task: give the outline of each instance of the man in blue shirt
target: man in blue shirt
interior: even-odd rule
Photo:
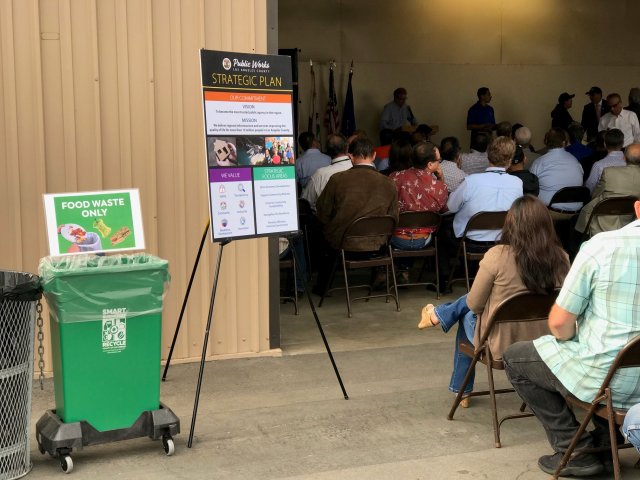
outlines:
[[[519,395],[543,425],[554,454],[541,456],[537,462],[542,471],[553,474],[580,425],[565,400],[569,392],[585,403],[593,401],[617,354],[632,339],[640,335],[640,286],[637,273],[640,260],[640,219],[618,230],[600,233],[584,244],[573,263],[555,303],[550,312],[548,322],[551,333],[535,340],[514,343],[504,353],[505,370],[510,381]],[[640,401],[640,376],[637,368],[630,368],[614,376],[610,384],[613,406],[617,408],[629,408]],[[572,457],[566,467],[560,472],[561,476],[583,476],[594,475],[604,470],[601,460],[592,454],[580,454]],[[604,444],[609,436],[606,421],[594,415],[595,432],[585,432],[576,444],[576,449],[591,448],[595,443]],[[636,218],[640,218],[640,200],[634,204]]]
[[[540,190],[539,198],[548,206],[554,194],[562,188],[574,186],[583,186],[583,171],[582,167],[576,158],[565,150],[568,143],[568,136],[564,130],[557,128],[551,128],[545,136],[545,144],[548,148],[548,152],[537,159],[529,168],[530,172],[538,177]],[[559,203],[552,206],[556,208],[577,211],[582,207],[582,203]]]
[[[444,292],[449,291],[449,286],[445,284],[450,271],[449,260],[455,254],[461,237],[469,220],[473,215],[482,211],[508,211],[515,199],[523,195],[523,184],[520,179],[507,173],[506,169],[511,164],[516,148],[515,142],[507,137],[497,137],[490,144],[487,150],[489,166],[484,172],[467,176],[455,191],[450,194],[447,206],[449,211],[455,214],[452,225],[449,218],[444,217],[443,222],[437,234],[439,243],[438,254],[440,282]],[[500,230],[476,230],[466,234],[472,242],[469,249],[484,252],[499,238]]]
[[[467,129],[471,131],[471,139],[473,144],[473,138],[477,132],[486,132],[490,133],[495,127],[496,123],[495,119],[494,110],[489,104],[491,102],[492,96],[488,87],[480,87],[477,92],[478,101],[469,108],[467,116]]]
[[[304,154],[300,156],[295,163],[296,179],[300,185],[301,191],[307,184],[311,176],[320,168],[327,166],[331,164],[331,157],[322,153],[319,149],[319,145],[313,133],[309,132],[302,132],[298,138],[298,143]]]
[[[469,175],[450,196],[447,205],[450,212],[456,213],[453,224],[454,233],[457,238],[461,237],[470,218],[477,213],[483,211],[508,211],[514,200],[523,195],[523,184],[519,178],[510,175],[505,171],[510,165],[515,152],[515,142],[507,137],[496,137],[489,146],[487,150],[489,166],[483,173]],[[480,242],[494,242],[498,239],[500,231],[487,231],[480,230],[468,232],[468,237],[472,240]]]
[[[394,100],[386,105],[383,110],[380,122],[380,130],[386,129],[395,130],[408,125],[417,126],[418,122],[413,113],[410,107],[406,102],[407,98],[407,89],[400,87],[393,91]]]

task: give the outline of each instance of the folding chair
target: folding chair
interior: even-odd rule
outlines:
[[[470,251],[469,245],[474,242],[468,236],[469,232],[477,230],[502,230],[507,212],[503,211],[493,212],[484,211],[477,213],[470,218],[463,233],[458,251],[457,258],[462,257],[464,262],[467,292],[470,291],[470,280],[468,261],[481,261],[486,251],[498,242],[490,242],[482,252]],[[449,284],[460,279],[452,279],[454,269],[452,269],[449,280]]]
[[[395,228],[396,222],[395,217],[388,215],[379,216],[367,216],[356,219],[346,229],[341,244],[340,254],[335,260],[328,285],[328,289],[324,292],[318,306],[321,307],[327,294],[332,291],[344,288],[346,296],[348,318],[352,318],[351,301],[384,297],[388,304],[390,296],[395,300],[397,311],[400,311],[393,259],[393,254],[389,241]],[[372,285],[361,285],[349,286],[347,271],[358,269],[377,267],[383,265],[386,269],[386,294],[371,295],[372,291]],[[345,287],[331,288],[340,259],[342,262]],[[350,298],[350,290],[356,288],[368,288],[368,295],[354,298]],[[367,259],[359,259],[349,258],[349,253],[371,253]],[[376,243],[377,239],[383,244],[383,248],[372,250],[366,247],[368,242]],[[389,278],[392,278],[393,292],[390,292],[389,283]],[[391,276],[388,274],[391,267]]]
[[[414,211],[400,213],[399,217],[398,228],[424,228],[433,229],[433,233],[431,234],[432,242],[424,248],[417,250],[405,250],[393,249],[393,260],[401,258],[424,258],[425,262],[422,267],[417,282],[410,282],[402,286],[433,285],[436,289],[438,300],[440,297],[440,287],[437,238],[436,234],[441,222],[441,218],[439,214],[434,212]],[[420,282],[426,263],[426,258],[433,257],[435,262],[436,283],[430,282]]]
[[[500,428],[503,422],[509,419],[533,416],[533,413],[524,413],[525,403],[521,406],[519,414],[507,415],[498,420],[496,394],[515,392],[513,388],[495,390],[493,370],[504,370],[504,363],[502,359],[495,359],[490,347],[495,332],[505,333],[503,327],[513,328],[513,342],[532,340],[544,334],[549,333],[547,322],[549,312],[557,296],[558,290],[550,294],[540,294],[529,292],[522,292],[511,296],[500,303],[490,318],[486,320],[486,326],[481,337],[477,349],[471,342],[461,341],[458,346],[462,353],[472,358],[472,362],[466,374],[459,392],[456,397],[447,418],[451,421],[464,395],[464,391],[478,362],[485,364],[487,369],[489,390],[471,392],[468,397],[490,395],[491,403],[495,448],[501,448],[500,433]],[[475,328],[481,328],[480,319]]]
[[[591,192],[587,187],[581,186],[574,186],[570,187],[565,187],[557,191],[552,197],[549,203],[548,209],[552,212],[559,214],[565,214],[565,216],[555,215],[551,214],[555,221],[560,220],[567,220],[572,216],[578,213],[582,207],[591,200]],[[551,206],[558,203],[582,203],[582,206],[576,209],[563,209]]]
[[[310,203],[306,199],[300,198],[297,200],[298,206],[298,215],[300,228],[303,232],[304,242],[305,257],[307,261],[307,268],[308,272],[313,272],[313,265],[311,264],[311,260],[309,242],[309,230],[308,226],[313,214]]]
[[[600,216],[629,216],[629,222],[633,219],[635,211],[634,208],[634,203],[639,199],[634,196],[623,196],[621,197],[613,197],[602,200],[595,205],[587,222],[587,225],[584,231],[584,236],[585,240],[591,237],[591,224]],[[624,221],[622,221],[623,226],[624,225]]]
[[[616,480],[620,479],[620,469],[618,453],[618,449],[629,448],[631,444],[618,445],[616,435],[616,427],[622,426],[627,410],[613,407],[612,391],[609,386],[611,381],[620,368],[640,367],[640,335],[632,340],[618,353],[605,378],[596,396],[592,402],[582,402],[570,393],[566,398],[567,403],[574,408],[579,408],[587,411],[586,415],[552,478],[557,479],[561,470],[566,466],[573,453],[583,453],[610,450],[613,458],[614,476]],[[575,450],[576,445],[586,429],[591,419],[595,415],[608,420],[610,439],[610,446]]]
[[[294,292],[292,296],[281,296],[279,300],[284,301],[290,300],[294,303],[295,315],[299,314],[298,300],[297,295],[297,265],[293,253],[291,253],[291,257],[279,260],[279,267],[280,271],[293,271],[293,292]],[[289,240],[289,248],[292,249],[293,247]]]

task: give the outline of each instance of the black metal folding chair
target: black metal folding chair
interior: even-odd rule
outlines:
[[[331,291],[343,288],[345,289],[348,317],[352,318],[351,301],[384,297],[388,303],[390,297],[395,300],[397,311],[400,311],[393,259],[393,253],[389,243],[397,222],[393,216],[385,215],[379,216],[369,216],[358,218],[349,225],[344,233],[341,245],[340,254],[334,263],[327,290],[323,294],[318,306],[321,307],[327,294]],[[371,284],[350,286],[348,279],[348,271],[357,269],[385,266],[386,271],[386,293],[373,296]],[[345,287],[331,288],[340,259],[342,261]],[[355,288],[367,288],[369,294],[351,299],[350,290]],[[365,259],[360,259],[349,258],[351,252],[356,252],[361,255],[368,252],[372,254]],[[371,249],[366,246],[371,243],[382,244],[382,248]],[[392,282],[394,291],[390,291],[389,278]],[[391,275],[388,274],[391,268]]]

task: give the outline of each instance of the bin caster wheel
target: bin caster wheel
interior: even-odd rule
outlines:
[[[60,462],[61,467],[65,474],[70,474],[73,470],[73,461],[71,457],[72,456],[66,455],[61,457]]]
[[[162,437],[162,442],[164,450],[167,456],[172,456],[175,452],[175,445],[173,440],[171,436],[166,436],[166,435]]]

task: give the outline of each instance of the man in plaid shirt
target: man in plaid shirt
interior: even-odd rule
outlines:
[[[541,456],[537,463],[544,472],[553,474],[580,425],[564,399],[569,392],[584,402],[591,402],[595,397],[616,355],[627,343],[640,334],[640,280],[639,276],[640,254],[640,200],[634,204],[637,220],[621,229],[598,234],[582,246],[566,278],[561,291],[549,315],[549,325],[552,335],[543,336],[534,341],[515,343],[505,351],[503,358],[507,375],[513,386],[544,426],[549,441],[556,454]],[[628,408],[640,401],[640,373],[637,368],[629,368],[618,373],[610,384],[614,407]],[[604,469],[601,460],[591,453],[573,456],[561,475],[585,476],[597,474]],[[604,444],[608,437],[607,422],[594,415],[595,432],[583,434],[576,448],[590,448],[596,443]]]

